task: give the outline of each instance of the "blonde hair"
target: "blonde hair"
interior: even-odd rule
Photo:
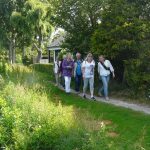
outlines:
[[[72,60],[72,54],[71,53],[67,53],[66,56],[67,59],[70,54],[71,58]]]
[[[93,61],[93,57],[92,53],[88,53],[86,58],[85,61],[87,61],[89,56],[91,56]]]

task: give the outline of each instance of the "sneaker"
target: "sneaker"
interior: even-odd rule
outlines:
[[[86,99],[86,95],[83,95],[83,98]]]
[[[92,100],[96,101],[95,97],[91,97]]]
[[[75,90],[76,94],[79,94],[80,92],[81,91]]]
[[[109,101],[109,97],[105,97],[105,100],[108,101]]]
[[[99,98],[100,97],[102,97],[104,96],[100,93],[98,93]]]

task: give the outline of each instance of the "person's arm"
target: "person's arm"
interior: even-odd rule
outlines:
[[[62,68],[65,69],[69,68],[68,67],[66,64],[66,61],[64,59],[62,63]]]
[[[109,62],[109,66],[110,70],[112,73],[113,74],[113,78],[115,78],[114,68],[113,67],[110,61]]]
[[[74,78],[76,76],[76,72],[77,64],[75,61],[74,66]]]
[[[98,74],[100,74],[100,67],[98,62]]]
[[[82,65],[82,74],[84,80],[85,74],[85,62],[83,62]]]

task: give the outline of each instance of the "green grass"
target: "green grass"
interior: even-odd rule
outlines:
[[[118,137],[113,139],[113,142],[115,142],[116,149],[120,149],[118,150],[125,149],[123,150],[130,149],[141,149],[145,147],[146,150],[150,149],[150,116],[144,114],[139,112],[134,112],[134,111],[110,105],[97,102],[86,101],[79,97],[75,95],[68,95],[58,89],[53,87],[53,94],[59,93],[59,98],[60,98],[63,105],[68,106],[73,106],[76,108],[83,109],[87,111],[92,115],[94,119],[109,120],[113,123],[112,124],[109,128],[110,128],[110,132],[113,131],[118,134]],[[51,84],[50,87],[48,88],[51,88]]]
[[[68,95],[53,85],[48,81],[53,79],[53,75],[46,71],[42,73],[36,71],[22,66],[15,66],[13,67],[8,67],[6,74],[2,74],[3,77],[0,81],[0,141],[0,147],[4,147],[9,150],[13,149],[14,150],[150,150],[150,116],[139,112],[135,112],[130,110],[102,103],[85,100],[73,94]]]

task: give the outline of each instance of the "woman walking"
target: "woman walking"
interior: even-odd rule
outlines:
[[[110,78],[110,73],[112,73],[114,79],[115,77],[114,69],[110,61],[109,60],[105,60],[105,58],[102,54],[101,56],[99,56],[98,71],[100,78],[102,81],[103,85],[101,89],[99,90],[99,94],[101,97],[102,93],[103,93],[105,97],[106,100],[109,100],[108,93],[108,86]]]
[[[84,84],[83,91],[83,97],[86,98],[86,91],[89,83],[90,89],[91,99],[94,100],[95,100],[94,93],[94,75],[95,61],[94,63],[93,57],[91,53],[90,52],[87,56],[87,57],[83,63],[82,64],[82,72]]]
[[[57,56],[55,63],[54,61],[54,71],[56,84],[54,85],[59,86],[59,60]]]
[[[71,78],[73,73],[74,63],[72,59],[72,55],[69,53],[68,52],[66,59],[63,60],[62,66],[63,70],[63,74],[65,81],[65,89],[66,93],[70,93],[71,89],[70,90]]]

